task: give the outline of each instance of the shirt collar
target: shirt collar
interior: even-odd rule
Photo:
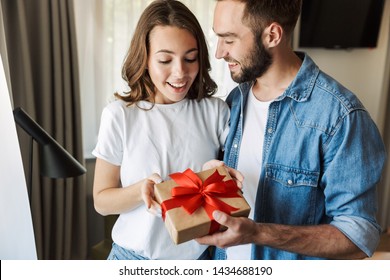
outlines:
[[[315,85],[315,82],[320,71],[318,67],[310,57],[306,54],[302,52],[295,52],[302,61],[302,64],[296,76],[292,82],[288,87],[280,98],[281,99],[285,97],[289,97],[293,99],[298,102],[305,102],[310,96],[312,92]]]
[[[300,52],[295,52],[302,61],[302,64],[295,78],[282,95],[274,100],[279,101],[287,97],[293,99],[298,102],[305,102],[310,96],[312,92],[318,75],[320,71],[318,67],[310,57],[306,53]],[[243,93],[248,93],[255,81],[245,82],[246,83],[239,84],[240,91]]]

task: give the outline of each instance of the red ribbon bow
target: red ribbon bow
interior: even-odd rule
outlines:
[[[190,168],[181,173],[174,173],[169,176],[179,185],[171,189],[172,198],[164,201],[161,205],[162,209],[162,216],[165,221],[165,212],[174,208],[183,207],[190,215],[198,209],[198,208],[203,207],[211,221],[210,234],[219,230],[219,224],[213,219],[212,214],[214,210],[219,210],[229,214],[234,211],[239,209],[222,202],[218,197],[232,198],[233,197],[241,197],[238,193],[239,189],[236,184],[232,179],[223,181],[224,176],[219,174],[217,170],[203,182]]]

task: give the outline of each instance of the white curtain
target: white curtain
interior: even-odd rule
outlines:
[[[75,2],[76,25],[79,54],[82,107],[83,135],[85,158],[91,157],[91,152],[95,145],[98,132],[101,111],[108,101],[112,100],[113,93],[117,91],[121,92],[127,89],[121,76],[121,66],[140,15],[145,8],[152,0],[84,0]],[[230,78],[226,79],[227,71],[224,62],[215,58],[216,37],[212,29],[214,5],[217,1],[207,0],[181,0],[198,18],[208,41],[210,59],[212,67],[212,76],[217,83],[219,88],[217,96],[224,98],[233,85]]]

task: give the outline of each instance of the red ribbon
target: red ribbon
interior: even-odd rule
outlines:
[[[179,185],[171,190],[172,198],[164,201],[161,205],[162,209],[162,216],[165,221],[165,212],[174,208],[183,207],[190,215],[198,209],[198,208],[203,207],[211,221],[210,234],[219,230],[219,224],[213,219],[212,214],[214,210],[219,210],[229,214],[233,211],[240,209],[231,206],[218,199],[218,197],[230,198],[235,197],[241,197],[238,193],[239,189],[233,179],[223,181],[224,176],[219,174],[217,170],[203,182],[190,168],[181,173],[174,173],[169,176]]]

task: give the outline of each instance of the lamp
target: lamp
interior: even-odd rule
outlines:
[[[41,127],[21,108],[19,107],[14,109],[14,118],[17,124],[27,132],[31,136],[30,149],[30,170],[28,186],[30,199],[31,199],[32,171],[32,167],[33,149],[32,145],[33,139],[39,144],[40,158],[40,170],[42,176],[53,178],[66,178],[79,176],[85,173],[87,171],[84,167]]]

